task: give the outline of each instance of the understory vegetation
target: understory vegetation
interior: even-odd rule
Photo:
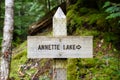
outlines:
[[[68,17],[68,31],[69,35],[86,36],[94,36],[93,43],[94,48],[93,49],[93,56],[95,56],[91,59],[68,59],[68,80],[119,80],[120,78],[119,58],[120,56],[119,50],[120,50],[119,42],[120,38],[119,36],[120,32],[119,33],[120,27],[120,22],[119,24],[120,16],[120,5],[108,1],[104,3],[100,2],[100,0],[98,2],[102,3],[101,4],[97,4],[97,3],[91,6],[92,5],[87,5],[87,3],[83,2],[85,0],[78,0],[76,4],[72,5],[68,8],[67,19]],[[93,3],[88,3],[91,4]],[[97,7],[94,7],[95,6]]]

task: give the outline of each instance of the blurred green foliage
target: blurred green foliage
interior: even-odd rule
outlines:
[[[106,8],[105,11],[106,12],[110,14],[105,18],[108,19],[117,19],[118,17],[118,23],[120,23],[120,3],[113,3],[109,1],[105,2],[105,3],[103,7],[104,8]]]

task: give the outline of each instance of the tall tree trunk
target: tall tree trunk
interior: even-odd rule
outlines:
[[[3,35],[2,50],[1,65],[1,79],[0,80],[8,80],[9,79],[10,67],[11,60],[12,48],[12,44],[13,32],[14,26],[13,28],[14,21],[14,17],[13,19],[14,13],[13,8],[14,4],[14,0],[5,0],[5,18],[4,22]]]

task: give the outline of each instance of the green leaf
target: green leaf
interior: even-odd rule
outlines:
[[[105,3],[103,7],[104,8],[108,7],[109,5],[110,7],[110,1],[109,1],[105,2]]]
[[[120,17],[120,12],[116,12],[118,13],[113,13],[106,17],[106,19],[111,19],[115,18]]]
[[[108,8],[104,11],[108,13],[112,13],[119,12],[120,11],[120,7],[114,6],[112,6]]]

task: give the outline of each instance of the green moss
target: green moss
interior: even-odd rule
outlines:
[[[83,29],[79,30],[79,28],[77,28],[75,33],[74,34],[74,35],[87,36],[92,36],[96,37],[100,35],[100,32],[96,30],[91,30]]]
[[[26,49],[24,50],[19,53],[17,53],[17,54],[13,56],[11,64],[11,70],[10,77],[13,77],[17,80],[19,80],[20,79],[18,75],[18,70],[20,66],[20,65],[25,63],[27,59],[26,54],[27,56],[27,52]]]
[[[24,41],[21,45],[20,44],[18,48],[23,48],[27,46],[27,41]]]
[[[27,50],[23,50],[22,52],[16,53],[17,54],[13,56],[13,59],[18,59],[18,60],[22,58],[24,56],[27,56]],[[26,58],[27,58],[28,57],[26,57]]]
[[[68,19],[68,23],[69,27],[68,25],[68,30],[70,33],[74,31],[72,30],[76,30],[77,27],[81,27],[82,23],[81,25],[82,21],[83,20],[79,17],[78,13],[73,10],[70,10],[67,14]]]
[[[77,10],[73,9],[73,8],[69,10],[67,14],[68,22],[68,31],[69,33],[73,33],[74,31],[78,31],[82,29],[80,28],[87,28],[90,29],[88,28],[102,30],[103,31],[107,30],[108,26],[109,27],[108,23],[107,23],[105,18],[106,16],[106,14],[102,12],[100,12],[95,9],[83,7],[82,7]]]
[[[68,80],[76,80],[77,73],[76,72],[76,67],[77,69],[76,64],[76,59],[70,59],[68,60],[69,66],[68,64],[68,69],[67,74],[68,72],[67,78],[68,76]]]

